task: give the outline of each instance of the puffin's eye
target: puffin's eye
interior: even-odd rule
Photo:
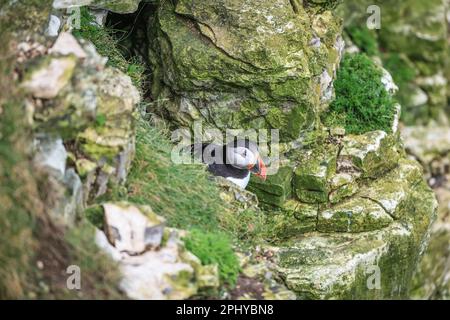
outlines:
[[[248,150],[244,149],[243,154],[244,157],[247,157],[247,151]]]

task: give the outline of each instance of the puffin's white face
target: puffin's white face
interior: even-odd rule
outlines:
[[[237,146],[239,147],[232,148],[228,148],[227,151],[227,159],[231,165],[237,168],[242,169],[246,169],[252,167],[256,165],[258,160],[258,155],[255,155],[250,149],[243,147]]]
[[[256,144],[250,141],[242,140],[238,140],[228,144],[226,150],[226,157],[227,163],[239,169],[248,170],[258,176],[264,180],[266,179],[266,168],[259,154],[258,147]]]

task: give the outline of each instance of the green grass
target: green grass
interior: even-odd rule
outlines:
[[[118,42],[113,35],[114,30],[106,27],[100,27],[95,22],[95,18],[90,13],[87,7],[81,7],[81,18],[80,29],[74,30],[73,33],[76,37],[85,39],[92,42],[95,46],[99,54],[108,58],[107,65],[114,67],[129,75],[135,86],[141,89],[144,83],[144,78],[145,68],[143,64],[140,60],[136,58],[126,59],[122,53],[118,45]]]
[[[224,201],[220,196],[220,189],[202,164],[174,164],[171,159],[172,144],[163,130],[153,126],[147,121],[141,118],[137,121],[136,154],[125,187],[114,187],[104,200],[125,200],[138,204],[150,205],[156,213],[166,218],[169,226],[184,229],[200,228],[210,232],[223,231],[242,243],[249,242],[255,239],[262,226],[262,215],[252,210],[239,210],[237,204]]]
[[[200,229],[193,229],[188,236],[184,238],[186,248],[197,256],[204,265],[213,264],[218,264],[220,277],[221,282],[228,285],[235,286],[240,270],[239,262],[232,249],[229,238],[225,233],[217,233],[206,232]]]
[[[250,209],[241,210],[236,203],[229,203],[221,199],[220,194],[221,190],[206,170],[204,165],[192,164],[174,164],[171,160],[171,153],[172,145],[162,130],[154,127],[147,120],[139,119],[137,125],[136,155],[126,185],[122,187],[112,187],[109,193],[98,201],[127,201],[131,203],[151,206],[156,213],[166,218],[169,226],[185,230],[192,231],[192,236],[188,238],[190,242],[189,249],[202,260],[203,264],[218,263],[223,282],[231,285],[235,284],[236,275],[239,271],[236,257],[231,247],[235,246],[246,248],[260,241],[263,234],[264,224],[263,214]],[[90,221],[101,227],[103,213],[98,207],[93,207],[86,212]],[[199,232],[195,230],[200,230],[206,237],[198,237]]]
[[[349,134],[360,134],[371,131],[378,130],[382,130],[389,133],[392,129],[392,124],[395,114],[395,101],[385,89],[381,81],[382,72],[367,55],[363,54],[345,55],[338,72],[335,84],[336,99],[331,104],[328,111],[322,118],[324,124],[329,127],[338,126],[344,127]]]

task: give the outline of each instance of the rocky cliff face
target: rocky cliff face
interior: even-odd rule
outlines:
[[[419,164],[406,160],[397,132],[398,117],[393,116],[389,131],[373,131],[351,136],[341,128],[321,126],[320,119],[333,97],[333,82],[343,51],[340,19],[336,17],[330,7],[317,4],[294,6],[288,1],[258,2],[256,11],[248,9],[249,1],[241,4],[224,0],[214,4],[201,4],[197,1],[179,1],[176,5],[162,4],[150,21],[150,62],[155,71],[152,88],[159,110],[177,126],[192,126],[195,120],[203,120],[207,126],[215,129],[238,128],[279,128],[282,142],[298,142],[284,148],[279,171],[265,183],[253,181],[250,188],[265,206],[272,242],[267,249],[272,257],[272,265],[286,284],[302,298],[391,298],[406,297],[415,268],[426,245],[428,233],[436,211],[436,201],[423,180]],[[380,289],[369,290],[367,280],[372,267],[378,268],[382,279]],[[313,137],[311,142],[305,142],[304,136]],[[404,261],[401,267],[395,261]],[[385,90],[392,88],[387,84]]]
[[[166,194],[143,190],[160,188],[157,184],[173,182],[161,178],[156,166],[169,159],[160,145],[149,151],[151,137],[139,138],[137,161],[133,161],[136,150],[136,125],[143,121],[137,110],[144,96],[126,73],[132,67],[116,68],[96,51],[95,46],[81,37],[75,38],[65,23],[65,9],[85,5],[123,14],[137,11],[140,1],[56,1],[52,12],[62,21],[56,38],[42,36],[51,10],[51,3],[34,4],[33,11],[42,16],[21,34],[19,26],[10,25],[11,47],[4,50],[15,70],[2,66],[2,78],[13,78],[11,96],[2,100],[2,135],[8,137],[1,159],[2,168],[27,168],[18,178],[29,182],[30,191],[26,196],[58,230],[80,230],[80,221],[92,221],[98,229],[96,242],[110,258],[103,268],[114,264],[120,273],[119,288],[130,298],[185,298],[222,286],[224,278],[232,278],[239,269],[232,255],[215,260],[201,253],[218,254],[194,241],[185,243],[186,232],[171,228],[176,215],[189,210],[195,211],[199,216],[187,215],[182,228],[202,227],[202,212],[208,209],[195,203],[171,213],[171,192],[188,197],[198,191],[197,201],[213,200],[222,217],[218,224],[225,229],[233,225],[222,222],[226,218],[235,221],[234,229],[247,228],[232,240],[253,237],[242,250],[250,253],[240,261],[244,275],[254,281],[257,275],[275,274],[262,286],[271,287],[278,280],[277,292],[264,293],[266,298],[293,298],[290,290],[301,299],[383,299],[408,297],[414,272],[426,247],[437,208],[435,197],[424,180],[420,164],[406,157],[398,129],[400,109],[391,99],[396,87],[379,61],[362,56],[351,61],[365,68],[367,74],[339,69],[341,61],[351,55],[345,52],[341,20],[334,11],[339,1],[255,0],[222,0],[209,3],[197,0],[151,1],[152,6],[141,6],[147,12],[144,30],[147,51],[139,58],[146,61],[151,75],[150,84],[139,82],[153,100],[146,109],[173,127],[194,130],[195,121],[202,121],[203,129],[279,129],[281,143],[276,154],[271,144],[265,154],[269,164],[280,167],[266,182],[251,180],[249,193],[229,186],[198,190],[172,185],[162,188]],[[26,202],[20,202],[14,190],[3,190],[4,186],[15,186],[16,180],[1,170],[2,178],[2,195],[12,210],[21,205],[25,215],[34,209]],[[426,82],[440,73],[433,68],[444,54],[438,49],[429,69],[420,68]],[[359,80],[360,90],[344,95],[333,84]],[[335,98],[348,102],[336,121],[329,121]],[[8,4],[2,9],[1,19],[14,16],[19,4]],[[0,295],[23,296],[23,292],[11,292],[9,284],[0,286]],[[143,169],[131,185],[125,184],[133,167]],[[167,220],[155,214],[165,200],[167,205]],[[183,171],[167,171],[168,164],[164,163],[164,172],[178,180]],[[221,262],[230,259],[231,276],[223,272]],[[261,262],[263,272],[251,272],[255,260]],[[11,160],[7,154],[20,154],[22,161]],[[212,184],[201,174],[193,175],[206,184]],[[0,223],[11,224],[2,211]],[[375,107],[369,97],[381,97]],[[385,37],[397,35],[395,27]],[[154,152],[153,157],[142,157],[145,152]],[[365,125],[350,126],[356,119]],[[6,129],[11,122],[18,125],[12,129]],[[10,272],[12,264],[0,271]],[[263,221],[262,226],[256,223],[255,217]],[[216,221],[212,213],[206,220]],[[25,222],[23,230],[31,232]]]

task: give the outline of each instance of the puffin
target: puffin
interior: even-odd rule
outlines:
[[[191,151],[196,158],[208,166],[208,170],[212,175],[222,177],[243,189],[247,188],[251,174],[254,174],[263,180],[266,180],[266,167],[259,153],[259,149],[256,143],[248,139],[240,139],[236,138],[226,145],[220,145],[209,143],[201,143],[191,145]]]

